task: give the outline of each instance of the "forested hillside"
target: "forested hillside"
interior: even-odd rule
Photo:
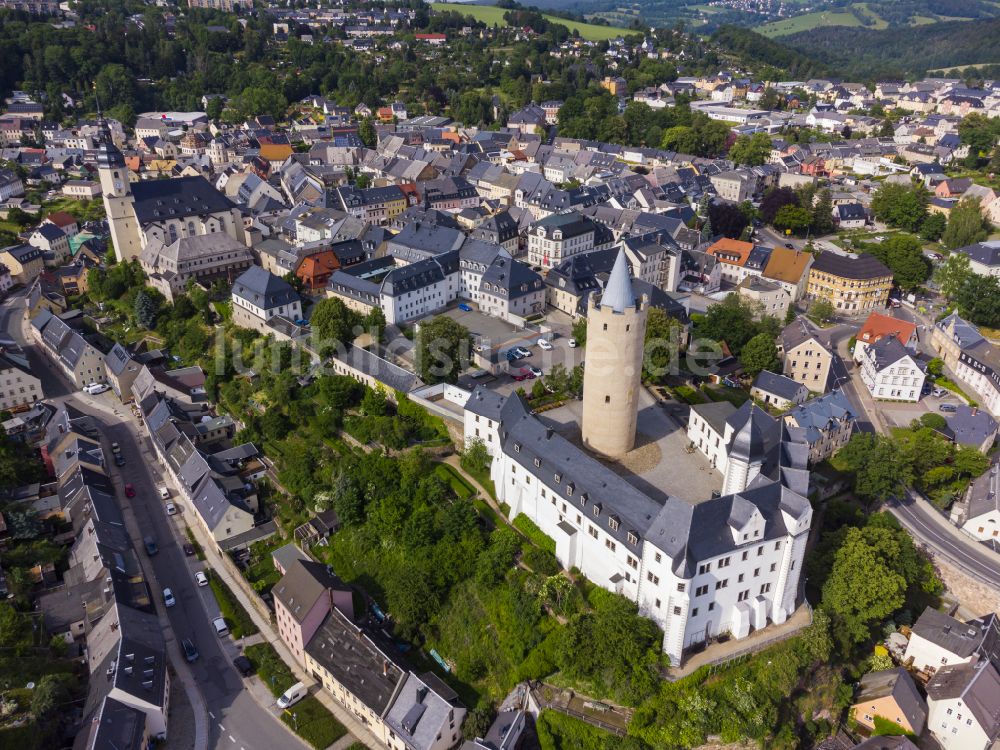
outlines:
[[[778,47],[786,46],[812,57],[840,77],[850,80],[870,80],[874,78],[919,76],[932,69],[974,64],[1000,62],[1000,18],[970,22],[950,22],[911,27],[876,30],[840,27],[828,27],[783,37],[780,44],[762,37],[758,41],[744,43],[752,48],[768,44]],[[782,58],[780,51],[772,50],[767,53],[778,59]]]
[[[785,72],[793,78],[805,79],[826,74],[825,65],[810,56],[746,28],[735,26],[723,26],[712,37],[712,41],[722,49],[740,58],[744,64],[770,65]]]

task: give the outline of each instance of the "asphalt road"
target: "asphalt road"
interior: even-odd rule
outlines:
[[[909,497],[904,500],[892,502],[888,504],[890,510],[913,537],[931,547],[940,555],[962,569],[975,579],[1000,590],[1000,566],[997,555],[986,549],[978,550],[974,541],[956,538],[951,530],[942,528],[940,518],[936,519],[931,515],[937,513],[935,509],[922,507]]]
[[[112,467],[112,474],[124,512],[133,516],[142,536],[151,535],[156,539],[159,551],[153,558],[146,556],[141,539],[133,539],[150,581],[153,598],[161,612],[166,610],[175,639],[191,638],[201,655],[190,667],[209,712],[209,747],[218,750],[304,750],[307,746],[296,738],[270,713],[261,708],[246,689],[231,661],[239,652],[238,645],[229,638],[219,639],[211,625],[211,619],[218,616],[218,609],[209,587],[198,587],[193,576],[201,566],[195,557],[185,557],[182,547],[184,539],[166,514],[164,504],[157,491],[160,477],[159,467],[146,439],[140,436],[138,426],[111,391],[94,398],[77,392],[48,359],[29,341],[24,340],[20,323],[24,296],[18,295],[7,299],[0,308],[0,328],[24,347],[33,373],[41,379],[46,399],[53,403],[67,402],[99,419],[106,427],[106,440],[118,442],[127,461],[123,467]],[[178,603],[169,610],[163,607],[162,587],[170,587]],[[135,498],[126,498],[123,489],[125,483],[131,483],[136,490]],[[175,679],[172,690],[184,690],[183,685]]]

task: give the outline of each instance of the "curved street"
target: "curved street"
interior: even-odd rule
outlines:
[[[193,574],[203,566],[195,557],[184,556],[182,534],[169,519],[156,489],[162,477],[148,440],[141,435],[138,425],[110,391],[95,398],[76,391],[56,368],[26,336],[22,323],[24,296],[22,292],[8,297],[0,307],[0,328],[24,348],[33,373],[40,378],[47,401],[56,405],[66,402],[98,419],[104,425],[106,440],[119,442],[127,464],[111,468],[112,480],[120,492],[116,493],[151,587],[158,615],[170,623],[164,634],[175,672],[174,692],[192,687],[199,695],[188,695],[196,716],[195,728],[173,728],[170,736],[189,735],[192,739],[182,745],[202,750],[207,732],[207,747],[219,750],[306,750],[307,746],[290,732],[273,714],[258,704],[231,663],[240,648],[231,638],[219,639],[210,623],[218,614],[218,608],[209,587],[197,587]],[[190,665],[181,659],[179,645],[182,638],[192,638],[201,657]],[[155,538],[160,552],[149,558],[141,548],[141,539],[149,534]],[[162,607],[162,588],[171,587],[178,605],[169,609]],[[125,498],[123,484],[130,483],[137,489],[135,498]]]

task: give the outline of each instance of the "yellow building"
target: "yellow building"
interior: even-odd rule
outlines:
[[[28,285],[44,270],[44,255],[41,249],[28,245],[16,245],[0,250],[0,264],[5,265],[10,272],[11,277],[15,283]]]
[[[871,254],[847,255],[827,251],[821,254],[810,269],[806,296],[811,299],[826,299],[830,301],[836,312],[852,315],[863,314],[886,306],[893,281],[892,271]]]

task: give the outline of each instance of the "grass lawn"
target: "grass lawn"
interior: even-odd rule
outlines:
[[[268,643],[261,643],[246,647],[244,653],[251,662],[255,672],[276,698],[297,681],[292,671],[281,659],[273,647]]]
[[[687,385],[681,385],[670,389],[676,399],[690,405],[694,405],[706,403],[708,399],[699,391],[692,387]]]
[[[453,11],[472,17],[488,25],[508,26],[503,17],[508,10],[494,6],[472,5],[452,3],[435,2],[430,4],[432,9],[440,12]],[[581,37],[587,40],[597,41],[610,39],[630,33],[637,33],[621,28],[576,22],[552,16],[544,15],[549,22],[562,25],[569,29],[578,31]]]
[[[748,399],[749,395],[746,391],[725,386],[710,386],[704,385],[701,389],[704,394],[713,402],[727,401],[738,407],[742,406]]]
[[[227,624],[233,637],[238,638],[257,633],[259,629],[228,587],[213,573],[209,578],[209,584],[218,603],[221,613]]]
[[[555,541],[547,535],[527,516],[523,514],[519,514],[513,521],[513,526],[524,534],[533,543],[540,548],[555,554],[556,546]]]
[[[862,27],[861,21],[848,9],[829,12],[818,12],[808,13],[772,22],[753,29],[767,37],[776,37],[789,35],[822,27],[833,26]],[[888,26],[887,22],[870,9],[866,3],[858,3],[853,6],[865,16],[874,21],[873,25],[864,28],[883,29]]]
[[[282,721],[295,731],[297,735],[317,750],[323,750],[347,734],[347,730],[319,701],[315,696],[310,695],[282,713]]]
[[[451,487],[452,490],[459,498],[466,499],[470,498],[477,493],[474,488],[450,465],[440,463],[435,466],[434,473]]]
[[[287,543],[284,539],[276,535],[250,545],[250,564],[243,572],[244,577],[253,587],[259,593],[269,590],[280,580],[280,573],[274,566],[271,554],[275,550]]]

